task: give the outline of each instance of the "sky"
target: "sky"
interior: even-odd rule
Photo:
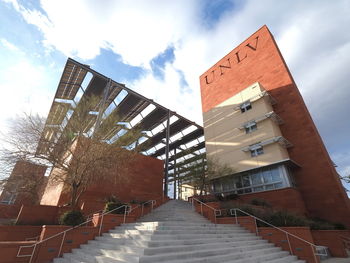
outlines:
[[[277,42],[332,159],[337,166],[339,175],[350,175],[350,102],[349,66],[350,58],[350,1],[344,0],[287,0],[283,1],[275,0],[144,0],[103,0],[63,0],[59,1],[47,0],[0,0],[0,132],[6,132],[8,120],[24,112],[38,113],[46,117],[49,110],[67,58],[71,57],[115,80],[202,125],[199,76],[236,46],[266,23]]]

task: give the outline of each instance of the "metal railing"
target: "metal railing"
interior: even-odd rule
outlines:
[[[256,235],[260,234],[259,233],[257,222],[257,220],[268,226],[278,230],[282,232],[286,235],[286,239],[288,244],[289,250],[291,255],[294,255],[291,244],[290,240],[290,236],[301,241],[310,246],[313,253],[313,256],[316,263],[319,262],[317,258],[317,256],[328,256],[328,253],[318,253],[325,250],[319,248],[322,248],[306,240],[288,232],[265,221],[253,215],[238,208],[232,208],[234,209],[230,209],[230,214],[235,216],[235,220],[238,225],[239,221],[237,214],[237,210],[238,211],[254,219],[256,231]]]
[[[45,242],[61,235],[62,235],[62,238],[58,252],[57,257],[60,257],[63,246],[67,232],[72,231],[70,230],[76,229],[89,223],[95,219],[92,217],[86,221],[76,226],[74,226],[68,229],[47,238],[35,243],[35,244],[30,245],[20,246],[18,251],[16,257],[30,257],[29,262],[27,263],[32,263],[36,250],[37,246]],[[137,208],[141,207],[141,216],[143,216],[144,210],[144,206],[149,203],[151,203],[151,211],[153,211],[154,206],[157,202],[154,200],[150,200],[148,201],[143,203],[131,209],[129,205],[123,205],[116,208],[107,212],[104,212],[100,214],[98,214],[98,218],[102,217],[101,218],[101,221],[99,227],[98,235],[101,235],[103,223],[104,216],[118,210],[124,207],[124,211],[123,222],[125,224],[127,216],[134,210]],[[26,248],[33,248],[32,253],[30,254],[21,255],[21,251]]]
[[[237,211],[238,211],[254,219],[256,232],[256,235],[259,235],[257,220],[284,233],[286,236],[290,253],[292,255],[294,255],[292,248],[291,242],[290,241],[290,237],[292,237],[300,241],[301,241],[310,246],[312,251],[315,262],[315,263],[319,262],[317,258],[317,256],[328,256],[328,254],[326,250],[322,249],[321,250],[322,246],[318,246],[293,234],[290,233],[265,221],[238,208],[231,208],[233,209],[229,209],[231,215],[235,217],[235,220],[236,224],[239,224],[239,220],[238,218]],[[194,210],[194,203],[195,201],[200,204],[200,212],[202,216],[203,214],[203,206],[210,208],[213,212],[215,224],[217,223],[217,216],[222,216],[221,209],[216,209],[197,199],[192,197],[191,200],[192,207]]]
[[[132,208],[130,208],[130,210],[128,212],[129,215],[132,211],[136,210],[136,209],[141,207],[141,216],[143,216],[144,212],[144,208],[147,204],[151,203],[151,211],[153,211],[154,207],[156,204],[156,200],[149,200],[149,201],[139,204],[136,206]]]
[[[194,201],[198,202],[199,204],[200,202],[200,212],[202,216],[203,214],[203,205],[207,207],[212,210],[213,210],[214,220],[215,225],[217,222],[217,216],[220,216],[221,214],[221,210],[216,209],[197,199],[193,197],[191,199],[192,208],[194,209]]]
[[[345,248],[346,249],[350,251],[350,237],[344,236],[340,236],[341,239]]]

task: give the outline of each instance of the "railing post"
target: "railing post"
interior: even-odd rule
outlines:
[[[29,263],[32,263],[32,260],[34,256],[37,244],[35,244],[33,250],[33,251],[30,258]]]
[[[289,238],[289,236],[287,232],[285,232],[287,239],[288,244],[291,255],[293,255],[293,253],[291,245]]]
[[[236,226],[238,224],[238,220],[237,215],[236,208],[234,208],[234,212],[235,216]]]
[[[201,204],[201,215],[203,215],[203,214],[202,201]]]
[[[216,210],[215,209],[213,210],[214,214],[215,226],[217,223],[216,214]]]
[[[314,256],[315,262],[316,263],[320,262],[318,260],[315,252],[318,252],[314,250],[316,250],[316,247],[311,244],[310,245]]]
[[[152,199],[151,204],[151,212],[153,212],[154,202]]]
[[[60,246],[58,254],[58,256],[59,258],[62,250],[62,249],[66,234],[66,230],[63,234],[62,240]]]
[[[144,206],[144,204],[142,202],[141,209],[141,216],[143,216]]]
[[[102,228],[104,216],[104,214],[102,213],[100,226],[99,231],[99,237],[101,234]]]
[[[256,218],[254,218],[256,231],[256,235],[258,236],[258,229],[257,222]]]
[[[128,207],[129,206],[124,206],[124,217],[123,221],[124,225],[126,221],[126,215]]]

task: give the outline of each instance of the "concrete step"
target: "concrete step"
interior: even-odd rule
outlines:
[[[53,263],[127,263],[154,263],[158,262],[171,263],[197,263],[201,262],[212,263],[224,262],[241,263],[261,263],[265,262],[276,263],[302,263],[297,258],[255,235],[238,225],[216,225],[205,219],[197,213],[192,211],[191,206],[183,202],[171,201],[141,218],[138,222],[124,224],[90,241],[86,244],[81,245],[79,249],[73,249],[71,253],[65,253],[62,258],[55,259]]]
[[[275,247],[270,247],[266,248],[266,246],[258,246],[254,247],[249,247],[236,249],[232,248],[224,248],[218,249],[202,250],[187,252],[183,252],[169,253],[160,255],[148,256],[144,256],[140,257],[140,263],[165,262],[177,261],[182,260],[191,259],[206,259],[206,262],[220,262],[222,261],[214,261],[218,258],[227,258],[227,255],[231,255],[231,257],[236,259],[238,258],[242,258],[255,256],[264,255],[280,251],[280,249]],[[213,257],[217,258],[213,261],[209,259]]]

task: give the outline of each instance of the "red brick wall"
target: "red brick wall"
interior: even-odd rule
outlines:
[[[114,195],[123,202],[127,202],[133,200],[145,201],[148,200],[161,198],[163,195],[163,187],[162,183],[163,177],[163,161],[157,159],[139,154],[135,154],[128,170],[128,174],[122,175],[118,182],[105,179],[89,187],[82,195],[79,203],[85,207],[88,214],[96,211],[102,209],[107,198]],[[70,202],[69,194],[63,190],[62,184],[54,185],[49,182],[47,186],[41,202],[44,205],[55,205],[62,206]],[[114,170],[110,172],[111,174],[111,178],[117,178],[113,175],[119,171]]]
[[[37,237],[41,234],[42,226],[17,226],[19,225],[13,226],[6,225],[4,226],[0,226],[0,241],[24,241],[28,238],[32,238]]]
[[[17,218],[17,224],[34,225],[57,224],[59,223],[58,220],[61,214],[62,214],[67,211],[72,210],[70,207],[46,206],[47,205],[37,205],[35,206],[22,206]]]
[[[4,186],[4,190],[0,196],[0,200],[4,199],[7,191],[13,192],[13,184],[18,184],[18,187],[25,189],[27,182],[28,178],[35,180],[37,184],[29,190],[23,190],[19,191],[14,204],[18,205],[27,204],[25,205],[37,204],[41,197],[42,193],[47,181],[46,182],[45,174],[47,167],[42,165],[38,165],[30,162],[22,161],[18,161],[15,165],[11,173],[8,184]]]
[[[292,250],[292,254],[297,256],[299,259],[304,260],[311,263],[318,263],[320,262],[318,257],[315,258],[312,246],[305,242],[301,240],[290,235],[287,236],[285,233],[277,229],[270,227],[258,227],[259,234],[263,239],[267,239],[269,242],[273,243],[277,246],[281,247],[283,250],[288,251]],[[311,243],[314,243],[312,234],[308,227],[280,227],[285,231]]]
[[[0,204],[0,219],[13,219],[17,218],[17,216],[21,208],[21,206],[19,205],[10,205]]]
[[[306,208],[312,216],[319,217],[336,222],[340,222],[350,227],[350,202],[342,186],[331,160],[295,83],[272,36],[267,27],[265,25],[222,59],[200,77],[202,108],[203,112],[207,112],[212,108],[255,82],[260,82],[278,102],[274,107],[274,111],[281,116],[285,123],[280,126],[283,136],[295,146],[288,150],[290,157],[303,167],[294,172],[295,181],[305,203]]]
[[[335,257],[347,257],[347,253],[343,242],[341,238],[342,236],[350,238],[350,231],[344,230],[311,230],[312,235],[315,243],[316,245],[320,245],[328,247],[332,256]]]
[[[253,199],[263,199],[267,201],[275,208],[286,209],[293,212],[300,214],[307,214],[304,202],[299,191],[294,188],[283,188],[285,189],[274,190],[241,195],[240,194],[239,199],[245,202],[249,202]]]

